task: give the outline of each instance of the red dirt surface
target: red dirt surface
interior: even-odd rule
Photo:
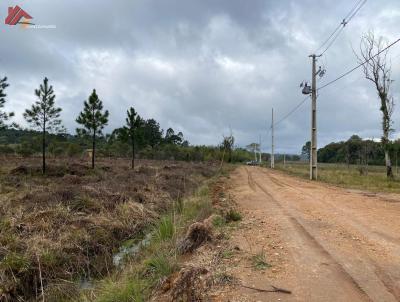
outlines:
[[[239,167],[231,176],[231,192],[244,216],[241,226],[231,235],[230,244],[240,249],[226,264],[227,273],[240,282],[214,290],[213,301],[400,301],[400,196],[395,194],[371,194],[364,192],[348,190],[295,178],[282,173],[257,167]],[[266,258],[271,267],[265,270],[255,271],[249,262],[249,255],[265,250]],[[292,294],[258,292],[244,287],[238,284],[264,289],[271,289],[271,285],[290,290]]]

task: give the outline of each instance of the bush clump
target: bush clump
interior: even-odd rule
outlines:
[[[225,218],[227,223],[232,222],[234,222],[242,220],[242,216],[241,213],[233,209],[230,209],[226,214]]]

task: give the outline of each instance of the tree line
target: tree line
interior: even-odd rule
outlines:
[[[91,167],[95,168],[96,156],[119,156],[124,157],[131,156],[131,168],[135,168],[135,159],[139,153],[140,158],[162,159],[193,160],[197,161],[208,160],[221,160],[230,162],[247,161],[252,157],[247,150],[233,147],[233,135],[228,145],[225,138],[219,146],[190,146],[189,142],[185,140],[182,132],[176,133],[171,127],[164,131],[155,119],[145,119],[140,116],[133,107],[127,108],[125,123],[107,135],[103,133],[104,128],[108,123],[110,112],[103,107],[103,103],[94,88],[88,99],[83,102],[83,107],[76,120],[78,125],[75,135],[68,134],[60,118],[62,108],[56,105],[56,97],[53,87],[49,83],[48,78],[44,78],[43,83],[34,91],[37,101],[22,114],[30,129],[23,129],[15,123],[9,123],[14,113],[4,111],[6,100],[6,89],[9,85],[6,76],[0,82],[0,153],[7,154],[18,154],[24,156],[30,156],[40,152],[42,159],[42,171],[46,174],[46,158],[49,153],[54,156],[64,155],[69,156],[77,156],[87,150],[91,150]]]
[[[346,141],[333,142],[323,147],[318,150],[318,161],[322,163],[340,163],[350,165],[368,166],[369,165],[386,165],[385,156],[386,151],[397,167],[400,150],[400,140],[389,141],[385,146],[381,142],[370,139],[363,139],[357,135],[353,135]],[[308,141],[303,146],[301,151],[304,159],[309,159],[310,153],[310,142]]]

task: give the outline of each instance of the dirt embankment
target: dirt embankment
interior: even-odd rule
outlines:
[[[228,178],[220,176],[217,181],[209,184],[208,191],[206,195],[209,205],[208,214],[199,220],[195,220],[188,228],[185,235],[177,242],[176,249],[178,256],[179,269],[170,275],[165,279],[160,279],[160,284],[155,290],[151,301],[166,302],[209,301],[212,297],[211,293],[215,290],[216,286],[226,282],[223,275],[224,265],[223,261],[224,255],[223,247],[229,244],[228,229],[236,226],[237,222],[241,219],[241,215],[236,209],[236,204],[230,195],[226,193],[228,184]]]
[[[42,286],[50,302],[60,300],[66,293],[70,297],[78,293],[78,280],[106,276],[113,269],[112,256],[123,242],[138,236],[177,200],[193,192],[201,182],[215,173],[217,166],[212,164],[194,164],[188,163],[145,161],[139,163],[135,171],[130,170],[128,160],[99,162],[99,167],[93,171],[87,168],[86,163],[78,162],[48,165],[48,177],[40,176],[40,167],[31,163],[20,164],[16,166],[9,165],[0,176],[0,301],[34,300],[41,296]]]

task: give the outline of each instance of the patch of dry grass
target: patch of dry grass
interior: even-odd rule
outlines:
[[[49,175],[45,176],[40,175],[40,169],[30,160],[22,164],[9,161],[0,174],[0,301],[33,301],[41,297],[41,280],[46,301],[55,301],[76,300],[79,293],[78,280],[83,279],[101,278],[110,275],[113,270],[112,256],[123,242],[139,236],[164,213],[171,208],[176,198],[192,194],[200,183],[215,171],[216,166],[211,164],[196,164],[146,161],[141,163],[136,171],[129,170],[129,161],[120,160],[102,161],[96,170],[87,169],[84,162],[60,163],[55,164],[49,161]]]

